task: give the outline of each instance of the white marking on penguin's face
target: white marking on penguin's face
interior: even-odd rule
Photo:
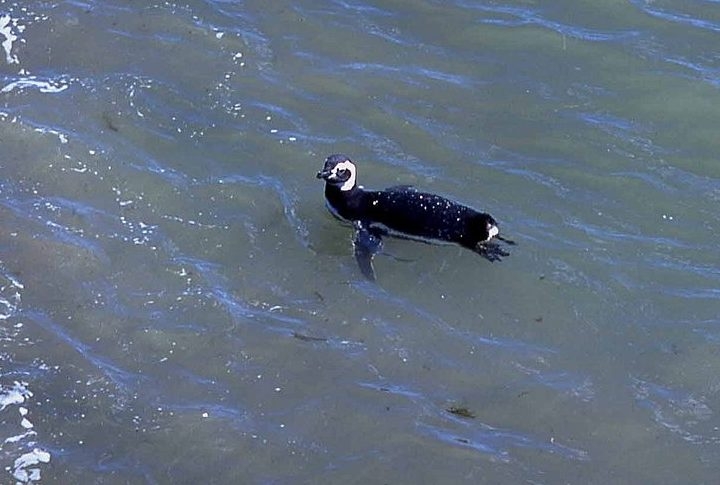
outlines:
[[[349,191],[356,188],[356,168],[353,162],[348,158],[343,155],[337,154],[328,157],[325,162],[323,169],[316,174],[317,178],[324,179],[329,184],[339,188],[343,191]]]
[[[356,184],[356,168],[354,164],[348,160],[336,164],[331,171],[331,179],[344,182],[340,186],[340,191],[348,191],[354,188]]]

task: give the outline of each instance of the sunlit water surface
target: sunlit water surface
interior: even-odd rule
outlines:
[[[0,1],[0,475],[1,483],[715,483],[720,469],[720,263],[718,238],[720,191],[720,3],[713,1],[313,1],[283,2],[206,0],[188,3],[107,1]],[[328,215],[315,173],[328,153],[345,152],[358,163],[360,183],[372,188],[409,183],[493,213],[505,234],[519,242],[508,259],[494,265],[465,250],[389,240],[376,262],[378,284],[364,281],[352,257],[351,232]]]

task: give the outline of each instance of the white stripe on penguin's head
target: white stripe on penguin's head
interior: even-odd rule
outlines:
[[[351,161],[347,160],[337,164],[333,167],[331,172],[334,177],[337,178],[340,172],[344,170],[348,171],[350,175],[348,179],[340,186],[340,191],[347,191],[351,190],[355,187],[356,183],[356,167]]]

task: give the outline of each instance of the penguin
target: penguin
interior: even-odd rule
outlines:
[[[437,244],[455,244],[470,250],[492,262],[499,261],[510,254],[490,240],[495,239],[513,246],[515,242],[500,236],[496,220],[489,214],[481,212],[438,195],[419,191],[411,185],[395,186],[379,191],[366,190],[356,182],[358,174],[356,164],[343,154],[333,154],[326,158],[323,168],[317,174],[317,178],[325,180],[325,200],[327,208],[333,216],[354,227],[355,233],[353,242],[355,258],[364,276],[373,282],[376,278],[372,258],[382,250],[382,238],[386,236]]]

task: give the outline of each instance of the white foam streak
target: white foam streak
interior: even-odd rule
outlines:
[[[27,468],[43,463],[50,463],[51,454],[39,448],[34,448],[31,452],[25,453],[15,460],[13,470],[13,477],[21,483],[31,483],[40,480],[40,468]]]
[[[5,52],[6,60],[7,64],[20,64],[17,55],[12,54],[13,43],[19,39],[13,30],[14,26],[18,32],[22,32],[25,26],[18,24],[18,19],[14,19],[8,15],[2,15],[0,18],[0,35],[5,37],[1,44]]]
[[[66,83],[56,84],[49,81],[43,81],[31,78],[24,78],[10,83],[3,87],[0,91],[4,93],[10,92],[16,89],[21,90],[27,88],[36,88],[43,93],[58,93],[65,90],[69,87]]]
[[[32,392],[25,387],[25,383],[15,381],[12,388],[4,388],[0,385],[0,411],[3,411],[8,405],[23,404],[26,399],[33,396]]]

